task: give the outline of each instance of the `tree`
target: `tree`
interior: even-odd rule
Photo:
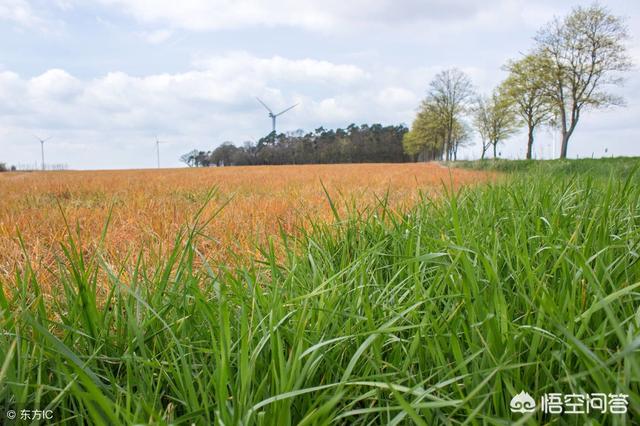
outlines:
[[[623,99],[605,91],[607,85],[619,85],[623,82],[619,73],[630,70],[632,63],[627,54],[625,43],[629,36],[622,19],[610,14],[607,9],[596,4],[589,7],[578,7],[562,20],[556,18],[540,31],[536,36],[537,50],[542,59],[545,70],[542,74],[546,81],[549,96],[553,103],[556,118],[561,129],[562,139],[560,158],[566,158],[569,141],[579,121],[581,113],[586,109],[594,109],[623,104]]]
[[[405,137],[403,144],[406,153],[415,157],[419,160],[428,161],[443,157],[445,144],[446,124],[444,115],[435,100],[428,96],[421,104],[417,115],[412,125],[411,130]]]
[[[469,77],[457,68],[453,68],[441,72],[435,76],[434,80],[430,84],[429,97],[436,107],[444,125],[444,151],[447,162],[451,159],[453,152],[453,143],[455,123],[461,119],[463,113],[466,112],[471,103],[474,93],[473,86]]]
[[[237,149],[231,142],[224,142],[212,152],[210,157],[210,161],[218,166],[226,166],[233,165]]]
[[[179,159],[190,167],[206,167],[210,166],[211,162],[211,152],[207,152],[194,150],[190,152],[181,156]]]
[[[195,163],[197,166],[208,167],[211,165],[211,153],[210,151],[204,152],[206,151],[199,151],[195,158]]]
[[[549,124],[553,117],[553,108],[551,99],[548,95],[544,75],[544,59],[538,55],[530,54],[517,61],[510,61],[505,67],[509,72],[507,79],[501,84],[500,91],[519,117],[522,124],[527,125],[527,149],[526,158],[531,160],[534,141],[534,133],[538,125]]]
[[[182,161],[191,166],[228,165],[249,165],[335,163],[364,162],[403,162],[409,160],[403,150],[402,140],[404,135],[408,130],[405,125],[385,126],[378,124],[368,125],[364,124],[359,126],[352,124],[346,129],[327,130],[321,127],[312,132],[305,134],[301,131],[268,136],[261,139],[255,144],[247,142],[242,147],[236,147],[230,142],[226,142],[217,147],[213,152],[193,151],[181,157]]]
[[[480,96],[476,101],[473,114],[473,123],[481,138],[481,148],[482,146],[481,160],[484,160],[487,150],[491,147],[490,136],[491,123],[489,107],[487,98]]]
[[[196,158],[198,154],[198,150],[193,150],[188,153],[185,154],[180,157],[180,161],[184,163],[189,167],[195,167],[197,166],[196,162]]]
[[[482,97],[477,100],[474,112],[474,124],[482,140],[482,154],[481,159],[484,159],[487,150],[492,147],[493,149],[493,157],[497,158],[497,145],[502,142],[515,132],[517,128],[517,120],[514,112],[504,95],[495,89],[491,96],[484,98]]]
[[[421,149],[420,142],[417,136],[415,131],[412,129],[407,132],[403,137],[403,148],[405,153],[410,156],[415,160],[419,153]]]
[[[457,161],[458,148],[469,145],[471,142],[471,130],[468,125],[464,122],[456,120],[454,124],[452,136],[452,142],[453,146],[452,150],[453,156],[453,160]]]

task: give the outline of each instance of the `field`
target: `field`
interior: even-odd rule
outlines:
[[[640,416],[640,183],[637,160],[609,160],[605,163],[563,162],[535,165],[490,163],[462,165],[486,170],[448,169],[438,165],[382,165],[131,172],[76,173],[0,177],[2,230],[5,272],[0,300],[0,355],[0,406],[51,408],[58,423],[69,424],[359,424],[633,424]],[[510,412],[510,399],[524,390],[538,400],[545,393],[627,395],[628,413],[543,414],[540,410],[523,414]],[[197,215],[213,185],[219,187],[205,211]],[[100,233],[112,204],[111,225],[103,239]],[[218,254],[237,243],[242,255]],[[15,225],[22,229],[22,251],[17,249]],[[66,232],[57,206],[65,213],[71,232]],[[238,194],[208,223],[209,219],[233,194]],[[59,245],[53,254],[46,252],[52,241]],[[495,168],[510,172],[497,176]]]
[[[284,166],[161,170],[34,173],[0,173],[0,277],[9,283],[17,266],[23,265],[28,257],[42,287],[47,289],[53,276],[48,273],[62,256],[59,243],[68,237],[69,232],[81,241],[83,250],[92,251],[100,249],[109,262],[122,267],[120,260],[128,258],[142,250],[152,261],[163,257],[172,246],[178,232],[188,224],[204,206],[201,217],[217,216],[201,231],[209,237],[199,242],[200,249],[212,263],[229,263],[248,254],[257,254],[256,247],[265,244],[269,236],[278,236],[281,231],[293,234],[313,221],[330,219],[332,213],[323,185],[335,200],[337,207],[342,210],[346,203],[364,207],[371,204],[377,197],[387,197],[392,210],[414,205],[422,193],[434,193],[443,187],[474,183],[493,178],[489,173],[461,170],[452,171],[437,165],[413,164],[365,164],[355,165]],[[108,219],[108,229],[103,239],[103,231]]]

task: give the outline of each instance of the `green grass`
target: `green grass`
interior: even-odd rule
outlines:
[[[282,235],[287,248],[285,257],[277,260],[272,247],[264,248],[265,260],[215,274],[196,249],[201,227],[193,226],[177,237],[172,255],[152,266],[141,261],[129,269],[105,263],[98,252],[87,258],[72,237],[64,245],[66,255],[55,272],[61,291],[45,300],[27,262],[0,299],[0,405],[53,408],[56,420],[65,424],[358,424],[507,424],[518,419],[522,424],[629,424],[640,416],[640,189],[630,173],[626,179],[529,172],[495,184],[449,193],[435,200],[426,199],[413,210],[398,214],[387,210],[384,199],[376,206],[339,218],[337,225],[319,223],[297,240]],[[628,393],[629,415],[552,416],[511,414],[509,399],[524,389],[537,399],[544,393]],[[106,279],[110,290],[99,303],[95,286]]]
[[[542,160],[509,160],[499,159],[495,160],[491,159],[478,161],[460,161],[450,164],[454,166],[474,169],[479,170],[490,170],[511,173],[518,172],[551,173],[568,177],[577,174],[584,174],[596,177],[608,177],[612,175],[623,179],[632,174],[637,167],[640,166],[640,157],[619,157],[615,158],[589,159]],[[636,179],[640,176],[636,173]]]

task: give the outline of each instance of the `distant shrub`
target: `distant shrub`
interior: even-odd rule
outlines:
[[[0,172],[6,172],[8,170],[6,164],[4,163],[0,163]]]

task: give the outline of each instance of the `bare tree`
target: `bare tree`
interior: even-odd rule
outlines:
[[[451,160],[453,153],[456,122],[460,122],[462,116],[468,109],[472,101],[474,94],[474,89],[470,78],[464,73],[455,67],[438,73],[430,84],[429,97],[435,105],[444,123],[444,153],[447,161]]]
[[[484,160],[486,153],[491,145],[490,137],[491,131],[491,123],[490,114],[487,97],[481,96],[476,100],[476,104],[474,107],[473,116],[473,123],[481,139],[481,147],[482,149],[481,160]]]
[[[453,159],[455,161],[457,161],[458,148],[468,146],[473,143],[471,139],[471,130],[469,126],[464,122],[457,120],[455,121],[452,139],[453,149],[452,147]]]
[[[481,97],[476,101],[476,105],[474,109],[474,124],[482,140],[482,154],[481,159],[484,159],[485,155],[489,148],[493,147],[493,157],[497,158],[497,145],[502,142],[515,132],[517,125],[516,115],[510,105],[501,93],[496,90],[491,96],[485,98]]]
[[[193,150],[190,152],[185,154],[180,157],[180,161],[184,163],[189,167],[195,167],[198,165],[194,162],[198,154],[198,150]]]
[[[623,99],[605,91],[606,85],[620,85],[623,81],[619,73],[629,70],[632,66],[625,44],[628,37],[627,29],[621,18],[611,15],[607,9],[596,4],[586,8],[577,6],[563,21],[556,18],[540,31],[536,37],[538,52],[544,60],[545,68],[543,75],[547,81],[548,93],[553,102],[556,118],[562,133],[562,141],[560,158],[566,158],[569,140],[575,129],[583,110],[623,104]]]

